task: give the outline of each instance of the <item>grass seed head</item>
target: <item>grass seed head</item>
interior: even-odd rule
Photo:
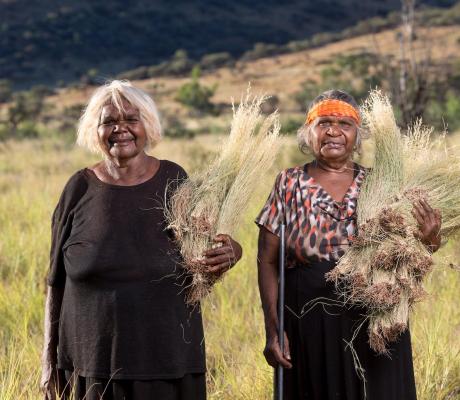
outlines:
[[[233,234],[250,202],[250,198],[260,180],[260,174],[270,168],[280,147],[279,133],[280,129],[279,117],[276,112],[266,117],[261,115],[260,106],[267,98],[264,96],[251,97],[248,92],[234,111],[230,134],[223,142],[219,154],[205,170],[190,175],[171,197],[171,203],[165,211],[168,227],[173,230],[184,261],[184,267],[193,277],[188,298],[189,304],[198,301],[209,293],[213,284],[219,279],[207,273],[196,259],[206,250],[212,247],[212,238],[218,233]]]

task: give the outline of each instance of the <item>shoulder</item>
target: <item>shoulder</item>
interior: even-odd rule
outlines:
[[[86,168],[78,171],[71,176],[68,180],[64,187],[63,191],[63,195],[72,196],[77,195],[80,193],[85,193],[89,185],[88,176]]]
[[[357,172],[362,172],[367,173],[372,170],[371,169],[371,168],[366,167],[361,165],[357,163],[353,163],[355,164],[355,168],[359,171]]]
[[[88,176],[85,168],[75,173],[70,177],[65,185],[59,200],[57,208],[62,211],[72,209],[78,202],[88,190],[89,184]]]
[[[188,176],[186,172],[183,167],[172,161],[168,160],[160,160],[162,169],[167,178],[172,179],[177,179],[179,180],[186,179]]]
[[[372,168],[365,167],[359,164],[355,163],[355,165],[356,173],[358,174],[358,178],[362,180],[372,171]]]
[[[296,167],[291,167],[283,170],[279,172],[275,180],[275,184],[278,186],[284,186],[294,179],[297,179],[299,176],[303,171],[303,167],[301,166],[294,166]]]

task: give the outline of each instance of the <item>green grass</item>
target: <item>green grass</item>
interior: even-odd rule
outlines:
[[[48,266],[50,216],[65,182],[73,172],[97,160],[81,151],[54,141],[30,141],[20,143],[10,142],[0,145],[0,393],[0,400],[42,399],[38,389],[46,270]],[[255,258],[256,254],[257,228],[252,221],[265,200],[275,175],[275,170],[266,173],[258,195],[254,199],[244,225],[236,236],[244,248],[244,257],[218,286],[203,307],[206,333],[209,399],[247,399],[256,400],[271,399],[272,372],[263,359],[264,334],[262,314],[258,295]],[[440,268],[432,274],[428,284],[430,295],[424,302],[419,304],[411,321],[417,385],[419,400],[460,399],[460,308],[456,305],[460,287],[459,272],[446,268]],[[164,141],[153,153],[161,158],[169,158],[189,169],[198,168],[209,160],[208,151],[216,151],[216,140],[208,137],[185,141]],[[288,141],[276,166],[277,170],[301,162],[293,143]],[[444,265],[447,256],[456,261],[460,255],[453,241],[447,245],[437,257]]]

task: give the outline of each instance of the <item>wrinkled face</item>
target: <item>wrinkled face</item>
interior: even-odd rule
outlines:
[[[114,105],[110,104],[105,105],[102,109],[98,129],[98,135],[103,151],[109,158],[122,159],[126,159],[134,157],[143,152],[147,143],[147,138],[144,124],[140,118],[139,110],[126,101],[123,101],[123,105],[124,111],[120,113]]]
[[[317,159],[328,161],[344,161],[350,159],[352,155],[357,136],[357,127],[356,123],[352,118],[348,117],[322,116],[317,118],[312,124],[312,144],[314,154]]]

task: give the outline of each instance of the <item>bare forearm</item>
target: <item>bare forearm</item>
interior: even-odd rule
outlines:
[[[277,300],[278,296],[278,273],[276,265],[268,263],[259,263],[258,268],[258,278],[259,288],[263,311],[264,313],[265,325],[267,333],[276,333],[278,325]]]
[[[58,335],[59,319],[63,295],[63,289],[51,287],[48,287],[45,306],[44,331],[44,341],[42,357],[42,361],[48,363],[55,364],[57,356]]]
[[[277,304],[278,294],[278,258],[279,238],[275,235],[262,227],[259,233],[258,252],[257,263],[258,261],[258,279],[260,295],[264,314],[266,331],[267,335],[274,334],[277,332],[278,322]]]

